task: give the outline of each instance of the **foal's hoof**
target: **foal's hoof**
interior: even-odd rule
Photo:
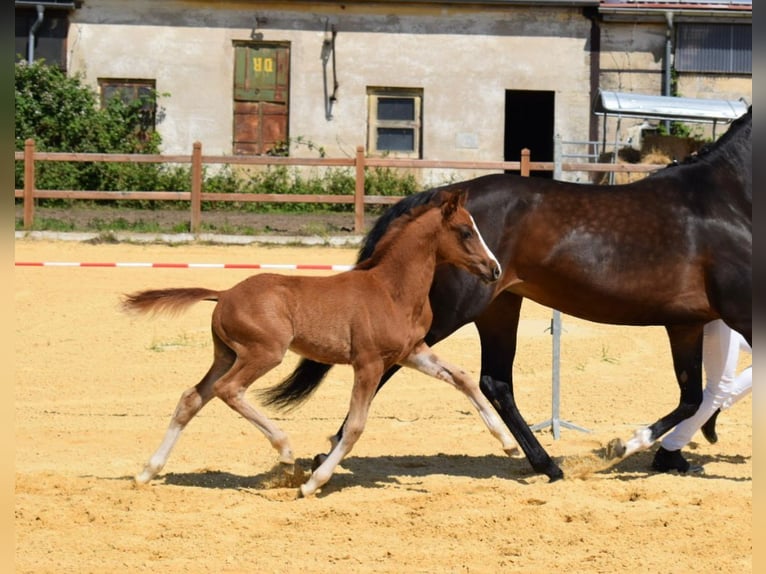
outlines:
[[[619,437],[610,441],[607,445],[606,452],[606,456],[608,460],[610,460],[618,458],[622,458],[625,454],[626,450],[626,446],[624,442]]]
[[[326,460],[328,455],[326,454],[320,453],[315,456],[312,461],[311,468],[312,472],[313,472]]]

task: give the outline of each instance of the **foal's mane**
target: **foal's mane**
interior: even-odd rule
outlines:
[[[376,222],[371,230],[366,236],[358,254],[356,269],[366,269],[375,265],[387,250],[389,245],[395,240],[402,228],[437,204],[434,200],[440,190],[434,189],[403,198],[386,211]]]

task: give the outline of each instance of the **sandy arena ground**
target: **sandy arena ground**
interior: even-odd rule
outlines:
[[[214,401],[190,424],[161,474],[147,486],[135,487],[132,478],[159,444],[181,392],[205,374],[210,362],[209,320],[212,304],[201,303],[179,317],[130,317],[118,310],[121,293],[165,286],[227,287],[255,271],[244,270],[15,268],[16,571],[20,573],[207,572],[547,573],[694,573],[739,574],[752,571],[752,405],[750,397],[719,417],[719,444],[710,445],[698,434],[686,450],[689,461],[706,466],[704,475],[684,476],[651,473],[652,448],[605,470],[602,458],[606,443],[666,414],[679,398],[663,328],[607,327],[563,316],[561,416],[591,431],[564,430],[556,441],[547,427],[537,434],[569,478],[552,484],[532,471],[525,459],[507,459],[464,397],[445,383],[401,371],[376,399],[365,434],[329,484],[315,498],[296,499],[297,488],[272,471],[277,456],[260,433],[219,401]],[[16,261],[98,261],[248,263],[352,263],[356,249],[247,246],[147,246],[16,240]],[[551,310],[526,302],[515,371],[517,400],[529,423],[545,421],[551,416]],[[289,414],[268,411],[291,437],[301,468],[307,469],[314,454],[327,451],[327,437],[339,427],[347,407],[351,374],[347,367],[336,367],[309,403]],[[473,327],[466,327],[435,349],[477,377],[480,348]],[[295,363],[290,356],[254,388],[277,382]]]

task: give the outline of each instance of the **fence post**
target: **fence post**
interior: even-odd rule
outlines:
[[[190,229],[192,233],[198,233],[201,225],[201,200],[202,178],[201,143],[198,141],[193,144],[191,172],[191,206]]]
[[[34,140],[30,138],[25,140],[24,157],[24,181],[23,204],[23,221],[24,229],[28,230],[32,228],[34,220],[34,201],[35,179],[35,168],[34,159],[35,145]]]
[[[521,151],[520,166],[520,175],[525,177],[529,177],[530,173],[530,150],[527,148],[523,148]]]
[[[365,183],[364,146],[360,145],[356,148],[355,167],[355,184],[354,207],[355,221],[354,226],[355,232],[360,234],[364,232],[364,197]]]

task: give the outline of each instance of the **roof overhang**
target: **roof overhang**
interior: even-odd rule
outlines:
[[[37,8],[38,6],[46,9],[73,10],[77,8],[82,4],[82,0],[42,0],[38,1],[30,0],[15,0],[15,8]]]
[[[752,2],[745,0],[660,0],[653,2],[630,0],[602,0],[599,6],[599,13],[604,21],[625,22],[666,22],[668,14],[672,14],[675,22],[696,22],[703,21],[719,23],[743,23],[752,22]]]
[[[748,111],[748,104],[743,100],[698,99],[668,96],[661,96],[609,91],[599,89],[599,96],[593,112],[597,115],[665,120],[679,120],[706,123],[728,123],[740,117]]]

